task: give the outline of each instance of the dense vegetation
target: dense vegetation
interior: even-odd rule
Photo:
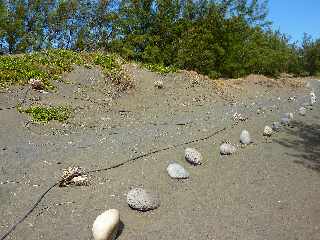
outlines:
[[[164,72],[170,72],[177,68],[195,70],[214,78],[221,76],[228,77],[237,77],[252,73],[271,75],[277,75],[283,72],[308,75],[315,75],[320,74],[320,40],[314,40],[306,35],[301,47],[290,43],[285,35],[270,30],[270,24],[266,18],[267,14],[267,0],[107,0],[37,0],[33,1],[21,0],[0,0],[0,54],[13,54],[31,52],[55,48],[59,48],[78,51],[86,51],[99,50],[121,54],[126,59],[144,62],[149,68]],[[16,77],[19,81],[42,74],[34,66],[34,61],[26,61],[27,69],[34,69],[30,77],[20,72]],[[0,78],[4,78],[10,61],[2,56],[0,66]],[[102,55],[93,60],[95,64],[110,65]],[[45,57],[44,64],[52,64]],[[20,65],[26,59],[17,59]],[[73,58],[69,61],[81,61]]]
[[[18,84],[27,84],[30,79],[38,79],[42,81],[46,90],[53,90],[54,86],[51,80],[60,80],[62,73],[71,71],[74,65],[82,65],[88,67],[95,65],[101,67],[102,70],[106,78],[117,87],[121,90],[125,90],[132,87],[132,83],[128,75],[124,71],[122,67],[122,61],[118,56],[97,51],[87,52],[78,52],[69,50],[55,49],[50,49],[45,51],[16,55],[4,55],[0,56],[0,88],[5,88],[11,85]]]

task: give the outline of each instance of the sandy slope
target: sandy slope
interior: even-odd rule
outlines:
[[[108,208],[119,208],[124,226],[118,239],[206,239],[215,240],[238,239],[242,240],[261,239],[320,239],[320,182],[319,169],[320,141],[319,104],[315,105],[304,118],[295,111],[306,101],[311,88],[320,96],[319,81],[310,81],[310,88],[297,89],[268,87],[250,82],[243,83],[236,89],[231,90],[237,98],[231,104],[216,94],[210,80],[196,81],[182,73],[161,77],[148,71],[132,68],[136,89],[115,99],[111,87],[104,84],[100,71],[78,69],[64,77],[70,84],[59,83],[58,93],[43,94],[31,91],[27,93],[26,104],[37,102],[41,103],[68,104],[77,109],[75,115],[68,124],[51,123],[44,126],[28,122],[30,118],[6,107],[14,106],[23,96],[28,88],[16,88],[7,93],[0,93],[0,148],[1,182],[12,181],[0,186],[1,217],[0,222],[0,233],[6,231],[32,204],[43,191],[60,177],[63,168],[73,165],[78,165],[87,169],[103,168],[125,161],[129,158],[156,149],[207,136],[223,127],[227,129],[207,140],[161,152],[107,172],[101,172],[91,175],[91,184],[86,187],[54,188],[26,221],[22,223],[8,239],[91,239],[91,225],[97,215]],[[158,190],[161,196],[161,208],[143,214],[132,210],[126,204],[126,194],[132,186],[141,186]],[[249,129],[255,144],[241,149],[233,156],[221,157],[218,152],[220,143],[227,140],[237,145],[241,129]],[[295,123],[292,128],[285,128],[267,141],[262,135],[263,126],[279,119],[283,112],[295,112]],[[178,181],[170,179],[166,172],[167,164],[173,160],[179,162],[191,173],[190,180]],[[187,146],[196,148],[204,155],[205,163],[198,167],[191,167],[183,158],[184,150]],[[236,124],[231,117],[236,111],[248,117],[247,121]],[[153,82],[161,78],[164,82],[165,89],[155,89]],[[264,108],[265,112],[257,115],[257,108]],[[295,101],[288,101],[289,96],[297,96]]]

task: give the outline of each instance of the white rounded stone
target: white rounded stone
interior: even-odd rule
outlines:
[[[306,108],[304,107],[300,107],[298,111],[300,115],[305,116],[306,114]]]
[[[314,105],[316,102],[316,96],[314,92],[310,92],[310,105]]]
[[[159,207],[160,205],[160,198],[158,193],[154,193],[146,190],[142,188],[135,188],[131,190],[130,190],[127,195],[127,202],[129,206],[133,209],[140,211],[147,211],[155,209]]]
[[[283,117],[283,119],[282,117],[280,121],[282,125],[290,125],[290,119],[286,117]]]
[[[267,126],[264,127],[263,135],[266,136],[270,137],[273,133],[273,131],[271,127]]]
[[[249,132],[246,130],[242,130],[241,134],[240,135],[240,142],[243,144],[247,145],[251,143],[251,138]]]
[[[93,236],[95,240],[113,240],[116,238],[120,221],[120,214],[118,210],[116,209],[111,209],[109,210],[104,212],[98,216],[95,220],[93,224],[92,230]]]
[[[154,82],[154,86],[159,89],[163,89],[164,88],[164,84],[163,81],[159,80]]]
[[[281,124],[278,122],[273,122],[272,127],[273,131],[278,132],[281,130]]]
[[[220,154],[225,155],[230,155],[236,152],[236,147],[228,143],[223,143],[220,147]]]
[[[286,113],[284,114],[284,118],[288,118],[289,120],[293,120],[293,113],[291,112]]]
[[[167,170],[168,173],[171,178],[182,179],[189,178],[189,174],[180,164],[176,163],[172,163],[168,165]]]
[[[190,163],[194,165],[198,165],[202,164],[202,160],[203,160],[201,153],[200,153],[196,150],[193,148],[186,148],[185,151],[185,159]]]

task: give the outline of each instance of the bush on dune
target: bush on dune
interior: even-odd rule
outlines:
[[[28,55],[28,59],[0,57],[0,85],[6,86],[16,83],[25,83],[30,76],[49,80],[47,86],[51,80],[59,77],[63,71],[70,71],[73,64],[90,64],[99,65],[108,76],[113,76],[113,83],[120,84],[119,76],[116,72],[123,72],[111,55],[105,52],[120,54],[124,59],[142,62],[148,69],[166,74],[176,68],[198,71],[213,78],[224,77],[239,77],[250,74],[264,74],[270,76],[277,76],[283,72],[292,73],[296,75],[316,75],[320,73],[320,40],[314,40],[310,37],[305,37],[302,46],[291,43],[286,35],[271,30],[271,23],[267,20],[268,7],[267,0],[198,1],[192,0],[181,1],[171,0],[147,0],[93,1],[84,0],[72,1],[61,1],[55,0],[48,3],[41,1],[30,1],[27,5],[20,1],[0,1],[0,54],[15,54],[37,52]],[[82,51],[93,52],[84,56]],[[47,50],[55,48],[67,50]],[[24,65],[20,71],[20,64]]]

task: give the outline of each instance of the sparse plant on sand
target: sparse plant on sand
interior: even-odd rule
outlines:
[[[151,71],[156,72],[162,74],[172,73],[177,72],[177,68],[173,66],[165,66],[161,64],[144,64],[144,67]]]
[[[35,122],[47,123],[52,120],[55,120],[61,122],[65,122],[71,115],[72,111],[69,107],[61,106],[32,106],[24,109],[20,107],[18,109],[19,112],[29,114]]]

